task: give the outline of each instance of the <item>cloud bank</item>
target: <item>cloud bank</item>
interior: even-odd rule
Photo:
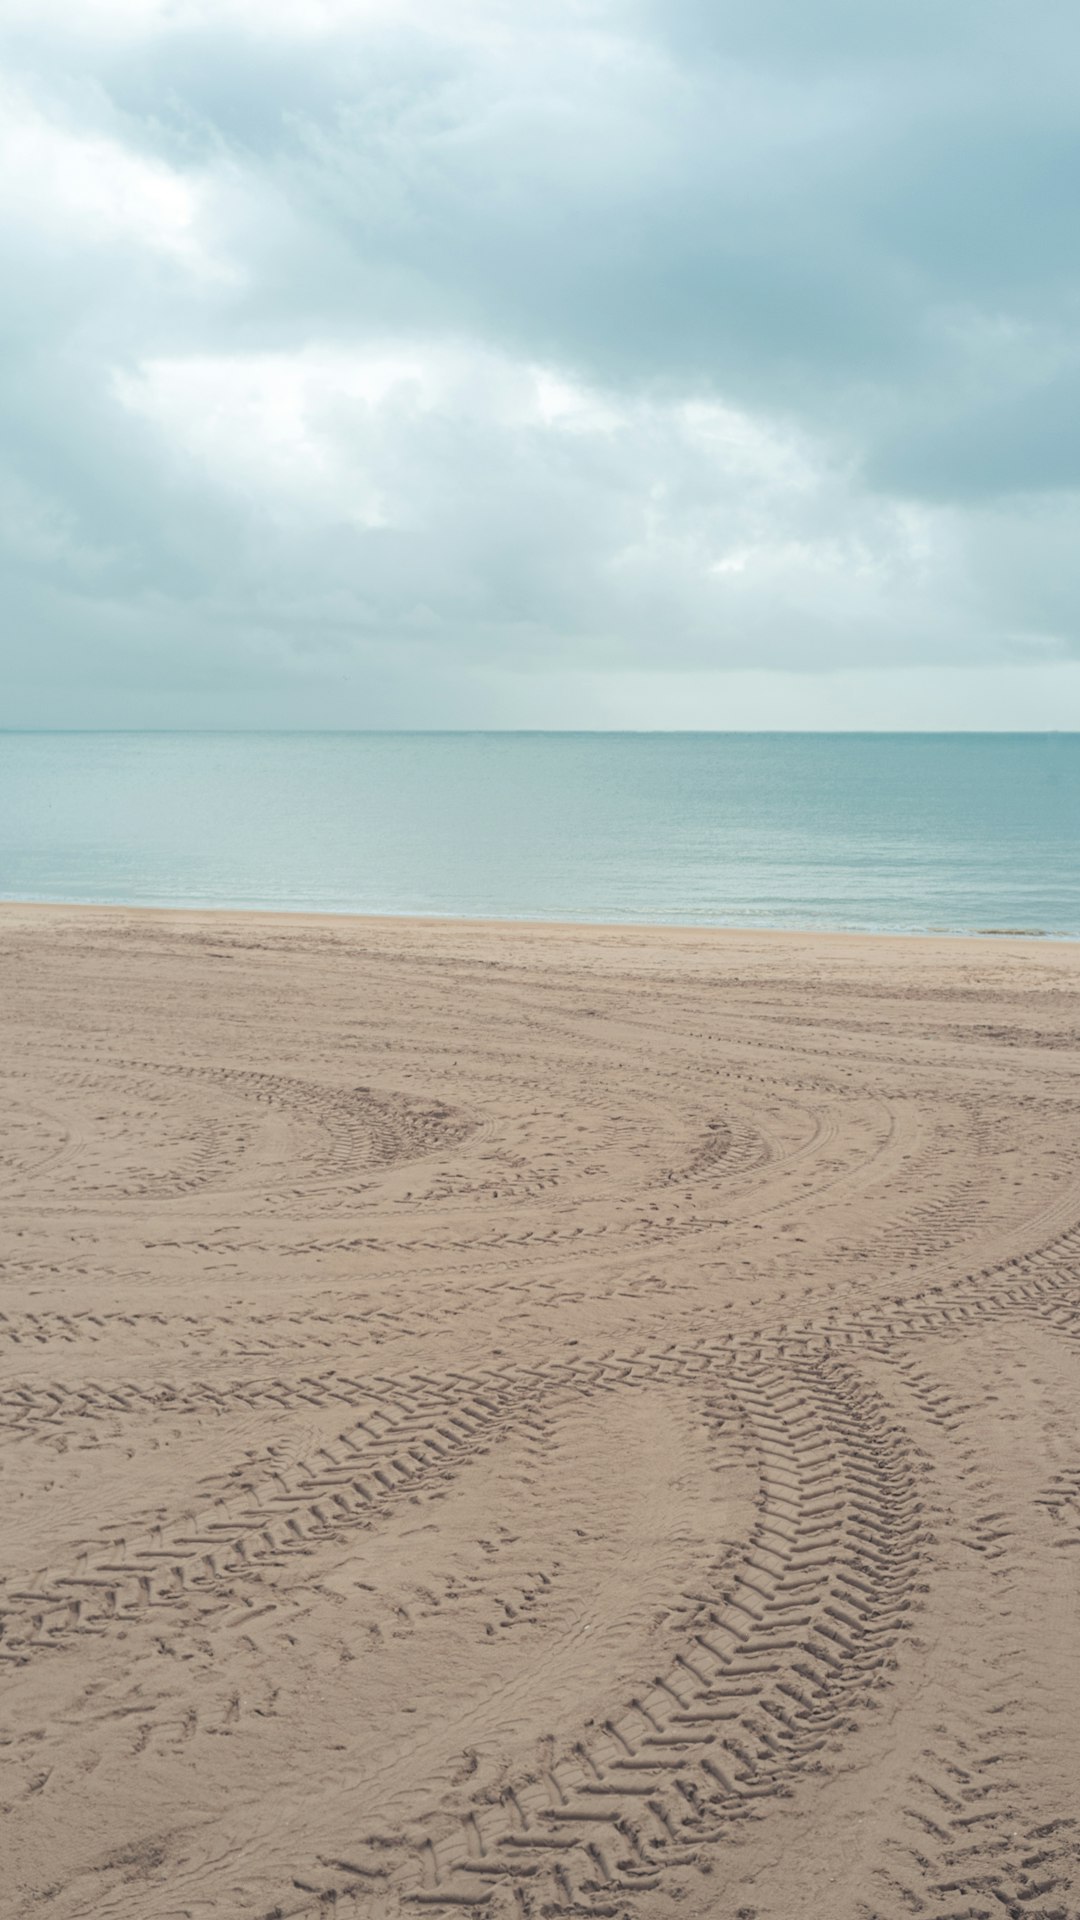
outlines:
[[[9,0],[0,34],[0,237],[7,289],[0,381],[0,541],[5,587],[0,724],[123,725],[1080,724],[1080,375],[1075,194],[1080,138],[1080,15],[979,0],[872,9],[843,0],[489,2],[446,8],[395,0],[86,0],[78,9]]]

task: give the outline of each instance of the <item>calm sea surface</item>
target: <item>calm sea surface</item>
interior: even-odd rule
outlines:
[[[901,930],[1011,928],[1080,935],[1080,735],[294,734],[0,734],[0,898],[513,918]]]

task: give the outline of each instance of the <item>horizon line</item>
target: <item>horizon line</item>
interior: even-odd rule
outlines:
[[[954,738],[1080,738],[1080,728],[888,728],[882,727],[822,728],[764,727],[760,728],[506,727],[276,727],[272,726],[200,727],[120,726],[82,727],[8,727],[0,727],[0,738],[63,736],[80,737],[151,736],[160,737],[319,737],[342,738],[398,737],[661,738]]]

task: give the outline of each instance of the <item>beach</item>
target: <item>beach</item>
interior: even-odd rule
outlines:
[[[456,1912],[785,1920],[1072,1914],[1080,1910],[1080,1415],[1080,945],[1055,941],[0,906],[0,1352],[4,1871],[0,1911],[22,1920],[268,1920],[296,1914]]]

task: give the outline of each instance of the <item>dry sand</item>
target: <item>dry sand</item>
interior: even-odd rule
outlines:
[[[1080,948],[1048,944],[416,924],[9,908],[0,911],[3,1249],[1,1911],[52,1920],[451,1912],[466,1904],[502,1920],[564,1913],[747,1920],[1076,1915],[1080,1910],[1080,1183]]]

